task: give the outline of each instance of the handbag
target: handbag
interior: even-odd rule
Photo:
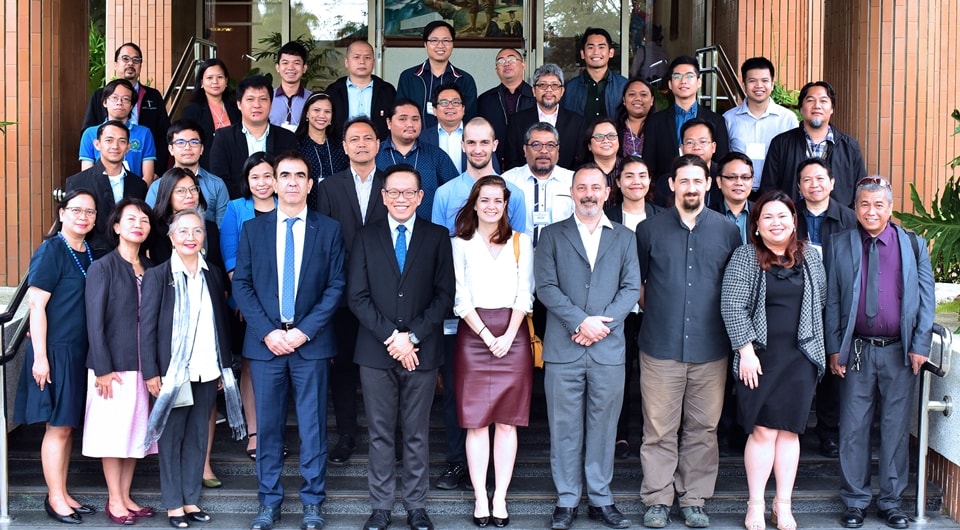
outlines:
[[[526,313],[526,320],[528,327],[531,345],[531,351],[535,367],[540,368],[544,368],[543,355],[543,344],[541,338],[536,335],[534,328],[533,317],[533,312]],[[516,262],[519,264],[520,247],[519,242],[519,232],[514,232],[513,239],[513,245]]]
[[[194,405],[191,383],[190,381],[186,381],[178,388],[172,407],[174,408],[185,407]],[[162,384],[168,384],[163,379],[162,380]]]

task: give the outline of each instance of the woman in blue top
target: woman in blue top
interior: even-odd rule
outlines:
[[[84,416],[86,379],[87,334],[84,304],[84,293],[87,271],[93,260],[91,250],[84,237],[93,229],[97,215],[94,197],[89,191],[79,189],[69,192],[60,204],[58,220],[50,236],[39,247],[31,260],[28,275],[28,289],[30,336],[16,397],[14,422],[21,424],[46,423],[41,450],[41,462],[48,493],[44,501],[45,510],[50,517],[62,523],[75,524],[82,522],[81,515],[94,514],[94,508],[79,503],[66,491],[67,471],[71,453],[73,429],[79,427]]]

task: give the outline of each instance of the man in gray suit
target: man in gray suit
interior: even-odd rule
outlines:
[[[908,481],[909,433],[916,375],[927,359],[931,344],[935,305],[934,279],[925,241],[889,222],[892,211],[892,189],[887,181],[879,177],[866,177],[858,183],[855,192],[855,208],[859,228],[834,234],[825,248],[828,290],[825,318],[825,343],[830,371],[842,379],[840,395],[839,454],[842,480],[840,494],[846,509],[840,517],[845,528],[861,528],[864,511],[871,502],[871,428],[875,407],[880,407],[880,434],[878,515],[891,528],[909,528],[909,519],[899,506]]]
[[[640,278],[635,241],[632,232],[621,225],[610,222],[601,209],[610,192],[602,171],[594,164],[586,164],[574,174],[571,191],[576,207],[574,215],[563,221],[543,228],[534,261],[537,296],[549,310],[544,338],[545,386],[551,442],[551,469],[558,496],[551,524],[551,529],[562,530],[571,528],[582,492],[582,478],[585,474],[589,504],[588,515],[612,528],[627,528],[632,524],[616,508],[610,488],[612,478],[616,428],[623,397],[623,385],[610,384],[624,379],[625,354],[624,319],[639,299]]]

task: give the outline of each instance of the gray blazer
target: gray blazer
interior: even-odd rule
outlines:
[[[765,309],[763,303],[766,299],[766,276],[758,264],[756,246],[748,244],[739,247],[735,250],[725,270],[722,287],[721,302],[721,313],[734,350],[733,373],[739,374],[740,348],[751,342],[762,348],[766,348],[767,336],[767,325]],[[825,367],[823,312],[826,298],[826,278],[820,253],[807,247],[803,257],[803,292],[797,334],[797,346],[818,370],[818,377],[822,377]]]
[[[839,353],[839,364],[846,367],[852,344],[860,295],[862,256],[862,242],[858,228],[835,234],[830,238],[824,252],[826,264],[828,292],[825,319],[827,325],[826,336],[826,350],[828,354]],[[910,240],[911,236],[897,225],[893,225],[897,233],[901,259],[903,294],[901,301],[901,335],[905,366],[911,366],[909,352],[927,356],[931,348],[932,330],[935,308],[935,284],[926,242],[917,236],[919,251],[916,257]]]
[[[549,225],[542,230],[534,258],[537,297],[548,310],[543,353],[544,362],[570,363],[587,354],[598,364],[616,365],[625,363],[625,349],[623,321],[640,297],[640,275],[635,235],[622,225],[614,223],[612,228],[598,228],[603,230],[594,269],[591,271],[574,215],[563,221]],[[612,331],[606,338],[588,347],[581,346],[570,339],[584,318],[600,314],[614,319],[608,325]]]

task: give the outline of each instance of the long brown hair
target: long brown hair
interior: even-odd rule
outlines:
[[[788,195],[778,190],[773,190],[762,195],[753,206],[750,214],[748,228],[748,239],[756,248],[757,258],[761,269],[768,270],[775,265],[791,268],[802,263],[806,244],[798,239],[796,230],[797,218],[797,211],[794,203]],[[778,256],[766,246],[758,232],[758,222],[764,206],[772,202],[780,202],[784,204],[794,217],[794,229],[790,236],[783,256]]]
[[[504,179],[495,175],[488,175],[477,180],[473,186],[466,202],[456,216],[454,236],[465,240],[471,240],[478,227],[479,223],[478,215],[475,209],[481,190],[484,186],[492,186],[500,188],[503,192],[504,211],[498,223],[496,231],[490,241],[495,244],[503,244],[509,241],[512,236],[512,230],[510,226],[508,216],[510,192]]]

